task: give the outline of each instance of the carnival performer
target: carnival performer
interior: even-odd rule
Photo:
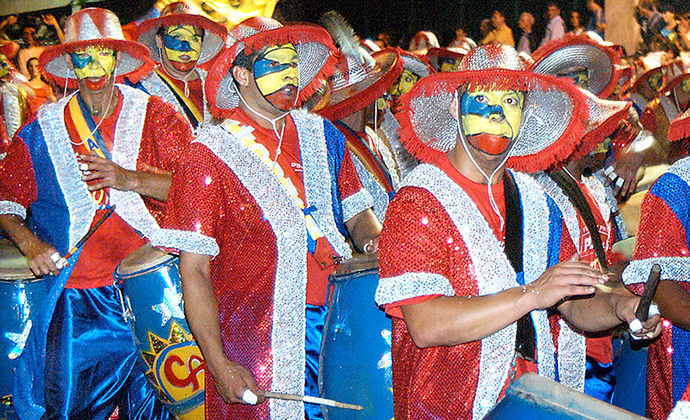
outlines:
[[[0,54],[0,114],[2,118],[0,121],[0,161],[3,159],[9,147],[11,141],[18,128],[22,126],[28,116],[27,93],[21,86],[27,81],[16,69],[4,55]]]
[[[378,125],[388,104],[383,98],[391,86],[397,81],[403,70],[403,63],[398,49],[387,49],[379,52],[373,57],[360,50],[360,58],[347,54],[343,54],[330,81],[331,91],[328,105],[316,113],[333,122],[345,137],[348,150],[352,153],[353,162],[360,180],[374,200],[373,210],[380,222],[384,221],[388,203],[397,190],[401,177],[391,148],[377,133]],[[363,65],[359,60],[365,61]]]
[[[476,48],[464,58],[461,72],[436,74],[421,80],[403,100],[409,111],[401,117],[403,139],[412,152],[423,161],[409,176],[391,203],[381,240],[380,275],[377,299],[393,317],[393,386],[396,419],[430,417],[466,419],[481,419],[490,411],[506,386],[523,371],[533,371],[581,390],[584,384],[585,340],[569,326],[586,331],[604,330],[625,322],[632,322],[639,298],[631,294],[594,292],[607,281],[606,276],[578,260],[573,243],[562,232],[562,218],[556,207],[528,175],[505,170],[505,166],[530,171],[544,169],[573,152],[583,136],[588,111],[583,94],[567,81],[524,71],[515,49],[494,45]],[[654,336],[660,332],[659,317],[654,315],[636,334]],[[559,323],[558,312],[568,321]]]
[[[587,36],[567,36],[563,39],[549,42],[534,53],[535,62],[530,69],[537,73],[563,77],[574,80],[576,85],[585,90],[590,116],[586,133],[575,154],[563,160],[563,168],[551,169],[535,175],[537,181],[558,206],[564,218],[565,224],[582,262],[601,270],[617,270],[618,276],[623,269],[623,264],[613,265],[619,259],[611,252],[613,243],[624,238],[625,231],[620,232],[615,218],[620,215],[615,198],[611,200],[606,186],[593,174],[602,168],[606,153],[605,140],[629,115],[630,102],[605,100],[618,84],[619,73],[611,70],[619,57],[616,51]],[[612,336],[610,332],[587,335],[587,366],[584,390],[587,394],[610,403],[616,382],[613,366]]]
[[[690,347],[690,251],[690,240],[687,234],[690,229],[690,158],[686,156],[673,164],[650,188],[642,201],[641,214],[633,260],[624,272],[623,281],[636,291],[641,292],[653,263],[661,266],[661,280],[655,295],[662,317],[666,320],[660,340],[653,341],[648,349],[646,416],[656,420],[665,419],[681,397],[690,378],[690,359],[687,352]],[[670,140],[680,141],[690,138],[690,110],[673,121],[670,131]]]
[[[124,77],[135,78],[149,72],[152,66],[144,46],[124,39],[117,16],[105,9],[86,8],[66,19],[66,43],[45,49],[39,60],[48,77],[59,83],[78,88],[76,93],[41,108],[36,119],[17,133],[0,172],[0,226],[30,261],[31,270],[48,282],[49,298],[42,304],[19,362],[15,385],[14,406],[22,419],[108,418],[118,406],[120,418],[160,419],[169,417],[168,412],[156,398],[137,362],[139,358],[130,327],[122,317],[122,303],[113,284],[113,273],[119,262],[161,231],[158,225],[169,189],[172,171],[182,151],[191,141],[191,131],[184,119],[173,107],[162,100],[116,82]],[[117,209],[75,253],[73,248],[86,233],[114,205]]]
[[[352,253],[338,227],[344,221],[355,248],[368,252],[376,250],[380,225],[371,211],[372,199],[358,180],[349,154],[345,153],[343,136],[322,117],[296,109],[305,98],[311,97],[333,70],[336,50],[327,32],[321,27],[305,25],[286,26],[266,17],[255,17],[242,22],[229,33],[238,41],[219,56],[208,75],[207,96],[216,122],[202,127],[174,177],[166,212],[166,225],[171,229],[173,239],[164,245],[180,249],[180,269],[187,319],[206,361],[206,413],[208,419],[299,419],[320,417],[320,406],[273,399],[263,404],[262,389],[301,395],[317,395],[318,358],[325,312],[327,280],[341,258],[348,258]],[[340,163],[328,149],[340,147]],[[259,406],[241,405],[242,402],[260,402]]]
[[[149,48],[149,55],[158,65],[152,73],[143,78],[136,86],[148,93],[162,98],[176,107],[187,119],[193,128],[197,128],[200,123],[210,117],[204,91],[204,86],[207,74],[205,70],[199,67],[215,58],[225,44],[227,31],[224,26],[198,14],[194,14],[190,6],[182,2],[174,2],[165,7],[159,17],[142,22],[137,31],[136,39]]]

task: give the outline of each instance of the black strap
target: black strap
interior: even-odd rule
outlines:
[[[591,237],[597,259],[602,269],[608,269],[608,265],[606,255],[596,221],[591,208],[578,184],[563,168],[552,172],[547,172],[547,174],[560,188],[567,197],[585,223]]]
[[[506,171],[503,179],[506,213],[506,227],[505,252],[513,268],[518,275],[522,275],[523,269],[523,220],[522,207],[517,186],[511,174]],[[536,362],[536,334],[533,322],[529,312],[517,321],[517,330],[515,348],[516,352],[525,359],[531,361]]]

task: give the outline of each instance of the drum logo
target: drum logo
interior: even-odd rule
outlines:
[[[159,389],[159,393],[162,398],[170,403],[175,404],[197,399],[200,393],[202,404],[204,390],[206,366],[200,351],[193,339],[191,334],[187,332],[176,322],[172,322],[170,335],[166,340],[150,332],[148,334],[152,352],[141,351],[142,356],[148,365],[149,369],[146,375],[150,382]]]

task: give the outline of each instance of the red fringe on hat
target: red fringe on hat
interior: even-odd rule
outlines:
[[[155,63],[148,57],[148,49],[144,46],[135,42],[131,41],[112,39],[95,39],[93,40],[87,40],[71,42],[46,48],[39,57],[39,65],[46,77],[63,87],[67,84],[67,89],[78,89],[78,82],[72,69],[64,75],[54,74],[46,68],[47,64],[63,56],[66,61],[71,59],[67,56],[73,52],[80,49],[84,49],[90,46],[98,46],[112,49],[118,52],[124,52],[143,63],[135,70],[116,76],[116,83],[122,83],[126,77],[130,82],[135,83],[153,70]]]
[[[398,118],[401,123],[400,137],[407,150],[421,161],[430,162],[443,153],[433,149],[418,138],[413,126],[411,117],[413,110],[410,100],[419,96],[432,96],[445,84],[444,91],[449,92],[464,85],[467,89],[483,88],[489,90],[516,90],[529,93],[532,89],[550,90],[555,89],[566,92],[574,103],[573,113],[568,126],[561,137],[541,151],[533,155],[509,157],[505,166],[517,170],[533,173],[545,170],[568,158],[580,143],[584,136],[589,115],[586,99],[571,80],[552,77],[524,71],[500,69],[491,69],[487,70],[469,71],[454,73],[438,73],[427,77],[426,83],[419,83],[409,92],[401,97],[402,105]],[[461,79],[461,84],[452,83],[453,79]],[[440,79],[435,85],[435,79]]]
[[[690,109],[683,114],[676,118],[671,124],[668,133],[668,140],[674,142],[690,138]]]
[[[223,39],[227,36],[227,29],[222,25],[205,17],[200,15],[180,13],[171,14],[147,20],[141,23],[137,28],[136,39],[138,39],[141,34],[155,28],[157,29],[161,27],[187,25],[200,27],[207,31],[212,31]]]
[[[575,151],[567,160],[563,162],[564,164],[568,161],[576,161],[588,155],[603,141],[619,127],[621,121],[625,120],[629,114],[629,110],[632,105],[632,102],[627,102],[626,106],[621,110],[615,113],[604,122],[585,134],[584,135],[582,141]]]

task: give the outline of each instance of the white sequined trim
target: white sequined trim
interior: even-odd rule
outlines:
[[[474,203],[461,188],[442,171],[434,166],[423,164],[410,173],[403,184],[427,189],[436,197],[449,214],[467,247],[474,267],[480,295],[487,295],[518,286],[515,273],[504,252],[503,247]],[[549,210],[544,192],[527,174],[514,173],[523,206],[524,238],[523,259],[525,282],[529,283],[537,279],[546,268],[548,250],[546,246],[549,238]],[[477,391],[473,409],[473,419],[483,418],[495,403],[508,374],[510,363],[513,357],[517,325],[513,324],[483,339],[481,352]],[[559,372],[562,382],[570,386],[578,386],[580,381],[575,372],[581,370],[582,382],[584,378],[584,338],[576,340],[575,333],[565,326],[559,338],[559,343],[571,342],[577,345],[559,357]],[[555,375],[554,357],[555,347],[546,311],[538,310],[531,313],[537,335],[539,374],[553,379]],[[581,352],[582,367],[575,366],[573,362]]]
[[[661,268],[661,278],[684,282],[690,282],[690,257],[657,257],[631,261],[625,269],[623,273],[623,281],[626,285],[644,283],[648,278],[653,265],[658,263]]]
[[[384,305],[409,299],[422,296],[437,295],[454,296],[455,292],[448,279],[442,275],[434,273],[416,272],[402,274],[398,276],[380,279],[376,292],[375,299],[378,305]]]
[[[19,101],[19,96],[21,95],[19,86],[14,82],[10,82],[5,84],[0,90],[3,102],[4,113],[3,117],[10,142],[15,134],[22,124],[22,115],[23,113]]]
[[[690,185],[690,155],[679,160],[672,165],[667,171],[667,172],[675,175],[679,177],[686,183]]]
[[[577,216],[577,212],[567,197],[560,188],[547,174],[540,172],[534,176],[535,180],[539,183],[546,193],[548,195],[553,199],[561,212],[573,244],[577,247],[579,247],[580,240],[580,228]]]
[[[352,153],[352,161],[358,176],[363,186],[370,196],[374,213],[378,219],[382,222],[384,221],[390,199],[384,188],[366,168],[356,155]]]
[[[11,214],[19,216],[20,218],[25,219],[27,212],[26,208],[17,203],[10,201],[0,201],[0,215]]]
[[[610,215],[615,215],[613,218],[619,237],[618,238],[619,241],[627,238],[628,236],[626,223],[620,212],[617,199],[614,195],[611,187],[605,187],[606,177],[603,173],[603,169],[594,173],[593,177],[597,179],[601,185],[604,185],[605,201],[609,208]]]
[[[216,240],[213,238],[196,232],[175,230],[171,229],[161,229],[152,242],[153,246],[172,248],[182,251],[202,255],[207,255],[214,257],[218,255],[219,251],[219,247]]]
[[[667,420],[685,420],[690,419],[690,402],[680,400],[676,405],[670,414]]]
[[[141,78],[141,83],[148,92],[152,95],[159,97],[176,107],[178,111],[182,114],[187,122],[191,124],[182,106],[177,98],[168,87],[155,72],[151,72],[151,73],[142,79]],[[203,95],[203,104],[204,106],[203,113],[204,123],[210,119],[210,114],[206,97],[205,83],[207,74],[205,70],[198,68],[196,70],[200,76]]]
[[[355,216],[365,210],[373,207],[374,201],[370,193],[365,188],[359,191],[342,200],[343,217],[343,221],[346,222],[350,220]]]
[[[276,275],[273,294],[274,306],[271,343],[273,364],[272,391],[303,395],[305,376],[305,315],[307,272],[306,263],[307,235],[303,213],[298,207],[270,170],[255,154],[244,147],[239,140],[218,126],[210,125],[200,127],[196,141],[206,146],[231,168],[240,181],[261,208],[276,237],[277,257]],[[302,418],[304,407],[300,404],[271,405],[272,418]]]

